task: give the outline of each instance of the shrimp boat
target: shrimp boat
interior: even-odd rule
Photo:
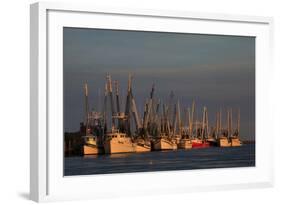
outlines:
[[[237,147],[242,145],[242,143],[240,139],[239,140],[240,126],[240,110],[238,110],[237,121],[237,128],[233,135],[233,136],[230,137],[230,142],[232,147]],[[232,111],[231,113],[231,119],[232,117]]]
[[[151,150],[151,142],[147,140],[143,139],[138,139],[134,141],[135,147],[135,151],[138,152],[150,152]]]
[[[127,153],[136,152],[135,145],[132,141],[133,140],[124,133],[122,133],[117,130],[113,130],[111,133],[107,133],[104,143],[104,149],[106,154],[123,153]]]
[[[230,143],[232,147],[237,147],[242,145],[242,143],[238,137],[239,136],[232,136],[230,139]]]
[[[228,127],[227,130],[222,128],[222,112],[220,109],[220,111],[216,113],[216,129],[215,133],[216,139],[216,145],[219,147],[229,147],[231,146],[231,142],[230,144],[228,136],[230,125],[229,120],[230,120],[229,116],[229,112],[227,112],[227,123]]]
[[[177,140],[176,141],[177,143],[178,149],[191,149],[192,147],[192,142],[189,136],[191,135],[187,135],[184,131],[183,134],[183,135],[178,138],[178,136],[176,139],[179,139]]]
[[[102,140],[100,135],[98,135],[99,133],[97,129],[95,130],[90,126],[93,126],[88,124],[88,122],[85,129],[83,129],[87,132],[85,132],[85,136],[82,136],[84,142],[83,145],[83,150],[82,150],[84,155],[90,155],[103,153],[103,145]],[[90,115],[94,112],[90,112],[89,116]],[[84,128],[79,128],[82,129]]]
[[[183,134],[177,142],[178,149],[191,149],[192,147],[192,141],[190,137],[184,132]]]
[[[223,136],[220,136],[217,140],[217,145],[220,147],[230,147],[231,145],[231,144],[228,139],[227,137],[222,135]]]
[[[210,142],[208,140],[209,133],[208,118],[207,108],[205,106],[203,109],[203,116],[202,123],[198,122],[196,122],[196,136],[193,140],[192,138],[192,148],[203,148],[210,147]],[[198,130],[198,126],[199,124],[199,128]],[[199,137],[198,135],[199,133]]]
[[[180,129],[181,131],[183,134],[178,144],[178,148],[181,149],[190,149],[192,148],[192,144],[193,126],[193,119],[195,106],[195,102],[193,100],[192,105],[192,109],[188,108],[188,117],[185,118],[188,118],[189,123],[188,127],[187,124],[185,129],[183,129],[183,133],[182,131],[182,127],[180,127],[181,129]],[[178,116],[179,122],[180,120],[180,116]],[[178,109],[179,111],[179,107],[178,105]],[[180,121],[180,125],[182,124]]]
[[[203,139],[198,138],[191,140],[192,142],[192,148],[203,148],[210,147],[210,143],[207,141]]]
[[[92,129],[88,128],[85,136],[82,136],[83,140],[84,141],[82,151],[84,156],[85,155],[89,155],[100,154],[104,152],[101,138],[95,135],[94,134],[91,130]]]
[[[174,134],[176,131],[176,127],[178,124],[178,134],[174,135],[174,138],[177,144],[178,149],[191,149],[192,147],[192,143],[190,138],[188,137],[191,136],[191,131],[192,133],[190,118],[190,112],[189,115],[189,129],[187,129],[184,127],[182,125],[180,109],[179,101],[177,104],[176,110],[175,108],[176,114],[176,120],[174,123]],[[187,130],[189,131],[189,135],[188,136]]]
[[[98,154],[99,152],[99,151],[97,143],[97,137],[92,135],[86,135],[88,136],[83,136],[84,141],[83,150],[83,154],[85,155],[89,155]]]
[[[192,147],[192,140],[188,138],[184,138],[180,139],[180,140],[178,144],[178,148],[181,149],[191,149]]]
[[[153,142],[153,149],[156,150],[175,150],[177,149],[177,145],[175,141],[171,139],[169,139],[169,137],[167,135],[161,134],[160,137]]]
[[[237,121],[237,126],[236,131],[235,131],[232,136],[232,109],[231,109],[227,111],[227,130],[222,131],[221,135],[218,139],[217,141],[219,147],[230,147],[230,146],[234,147],[241,146],[242,144],[239,138],[240,124],[240,110],[238,110]],[[221,121],[221,116],[219,116],[219,120]],[[219,123],[221,124],[221,122]],[[219,126],[221,127],[221,125]]]
[[[85,136],[82,136],[83,140],[84,138],[83,150],[82,150],[84,155],[90,155],[103,153],[103,149],[102,142],[100,134],[101,124],[101,117],[98,112],[93,111],[89,111],[88,92],[88,86],[86,82],[84,85],[85,111],[85,122],[80,124],[80,130],[85,133]]]
[[[90,112],[88,98],[88,87],[87,83],[84,84],[85,112],[85,117],[82,131],[84,143],[82,147],[84,154],[98,154],[104,152],[108,154],[119,153],[144,152],[148,152],[152,150],[173,150],[180,149],[203,148],[212,146],[227,147],[233,146],[234,147],[243,145],[239,137],[240,110],[237,119],[237,129],[233,133],[232,122],[232,109],[227,110],[227,127],[222,129],[222,122],[221,111],[217,112],[216,121],[216,126],[209,126],[207,107],[203,108],[203,118],[197,120],[197,114],[194,118],[195,108],[195,101],[192,102],[192,107],[185,110],[185,117],[181,117],[179,100],[175,104],[172,91],[168,104],[163,103],[159,100],[155,99],[154,94],[155,87],[153,83],[150,95],[145,102],[143,117],[139,115],[135,99],[134,98],[132,88],[132,77],[129,73],[127,95],[124,112],[122,110],[119,95],[119,84],[117,80],[112,84],[111,76],[107,73],[104,91],[104,100],[102,110],[100,112],[93,109]]]

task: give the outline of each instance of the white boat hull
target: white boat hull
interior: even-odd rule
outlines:
[[[178,144],[178,148],[181,149],[191,149],[192,147],[192,141],[189,139],[181,139]]]
[[[104,150],[106,154],[123,153],[137,152],[136,151],[135,146],[132,142],[131,139],[126,137],[126,138],[121,139],[115,138],[106,140],[104,144]]]
[[[223,137],[218,139],[218,143],[217,143],[219,147],[230,147],[231,145],[231,144],[228,139],[229,138]]]
[[[177,147],[176,143],[173,142],[167,139],[159,139],[155,141],[154,144],[154,150],[176,150],[177,148]]]
[[[84,145],[83,148],[83,153],[84,155],[88,155],[99,154],[99,149],[95,146],[88,145]]]
[[[232,147],[237,147],[242,145],[242,144],[239,138],[231,138],[230,141]]]

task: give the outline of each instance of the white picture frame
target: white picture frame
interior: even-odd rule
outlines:
[[[40,2],[31,5],[30,20],[30,75],[31,79],[30,88],[30,117],[31,121],[30,134],[30,198],[38,202],[43,201],[102,198],[107,197],[149,194],[178,193],[194,191],[214,190],[273,186],[273,155],[271,147],[273,147],[273,134],[270,128],[270,122],[273,115],[265,109],[270,106],[270,98],[267,94],[271,86],[270,81],[272,71],[273,19],[269,17],[263,17],[177,11],[165,11],[117,8],[98,8],[93,5],[81,4],[53,3]],[[256,36],[256,166],[251,168],[235,168],[204,170],[174,171],[164,172],[102,175],[63,177],[63,167],[62,96],[62,30],[63,26],[93,28],[102,28],[136,30],[179,32],[209,34]],[[151,181],[152,178],[155,182],[148,185],[144,181]],[[59,137],[57,133],[61,133],[61,138]]]

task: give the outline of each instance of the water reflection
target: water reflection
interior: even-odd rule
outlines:
[[[99,157],[99,155],[84,155],[83,158],[86,159],[95,159]]]
[[[96,155],[89,155],[78,157],[67,157],[64,159],[65,163],[64,172],[66,176],[75,175],[103,174],[112,173],[128,173],[137,172],[158,171],[181,170],[216,168],[239,167],[244,167],[255,166],[255,144],[245,145],[241,147],[218,148],[214,147],[203,149],[177,150],[177,151],[160,151],[141,153],[127,153]]]
[[[110,158],[125,158],[131,156],[133,154],[137,154],[135,153],[114,153],[116,154],[112,154],[106,155]]]

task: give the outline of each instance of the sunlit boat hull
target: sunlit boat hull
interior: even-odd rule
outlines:
[[[87,145],[83,145],[83,153],[84,155],[88,155],[99,154],[99,149],[95,146]]]
[[[176,143],[172,142],[171,140],[165,139],[159,139],[154,142],[154,147],[153,145],[154,150],[176,150],[177,148],[177,147]]]
[[[178,144],[178,148],[181,149],[191,149],[192,147],[192,141],[189,139],[181,139]]]
[[[106,154],[123,153],[128,153],[137,151],[135,149],[136,146],[132,143],[131,138],[127,137],[123,138],[119,138],[107,139],[104,143],[104,150]]]
[[[231,138],[230,141],[231,146],[233,147],[237,147],[242,145],[242,144],[239,138]]]
[[[222,137],[218,139],[217,143],[219,147],[230,147],[231,145],[231,144],[228,139],[227,137]]]

